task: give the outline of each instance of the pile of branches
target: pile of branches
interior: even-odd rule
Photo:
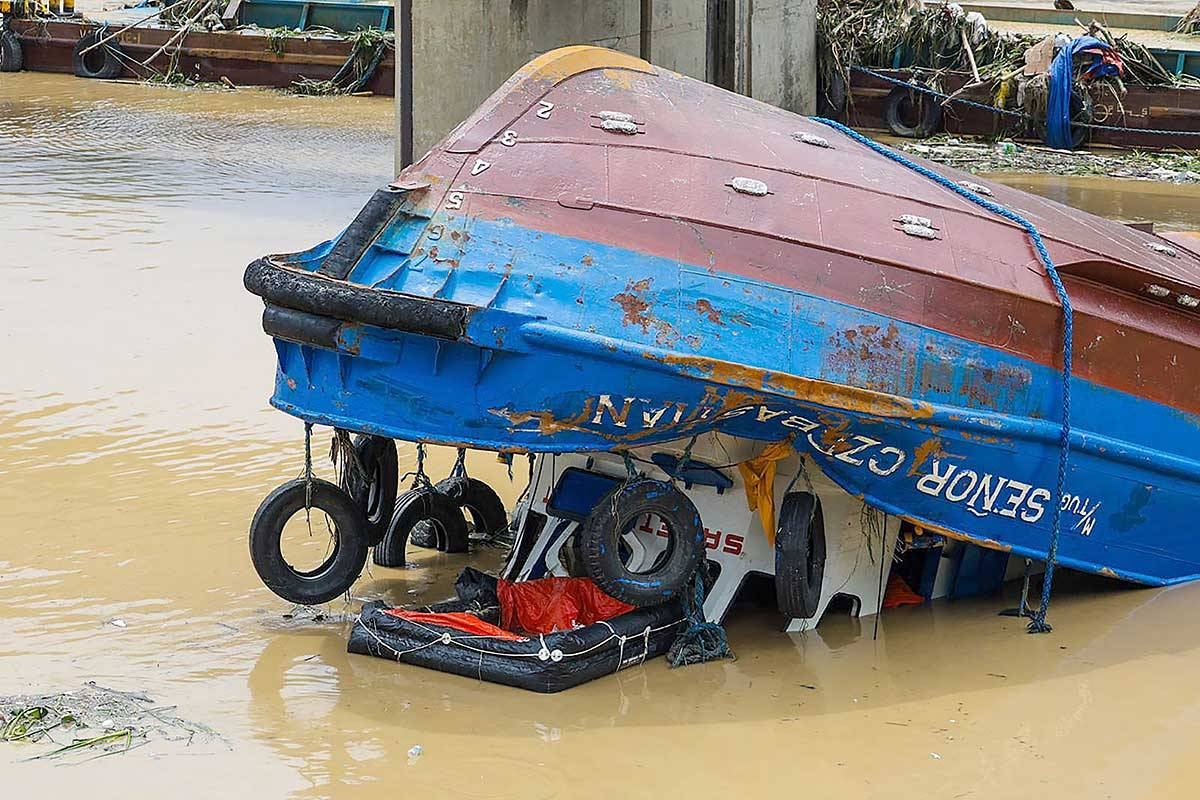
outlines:
[[[224,26],[221,17],[230,0],[175,0],[165,6],[159,15],[160,20],[168,25],[183,26],[199,26],[209,30]]]
[[[956,3],[926,3],[921,0],[819,0],[817,32],[821,77],[827,83],[834,73],[840,73],[847,83],[850,67],[889,69],[897,66],[933,73],[926,81],[936,85],[940,73],[948,71],[970,71],[973,56],[982,82],[996,85],[1023,69],[1025,51],[1040,41],[1041,37],[992,30],[980,14],[968,14]],[[1085,31],[1113,45],[1127,66],[1126,83],[1142,85],[1175,85],[1190,80],[1167,71],[1145,47],[1125,36],[1113,37],[1095,22]],[[1197,18],[1195,25],[1200,26],[1200,6],[1188,16]]]
[[[1200,36],[1200,2],[1190,12],[1181,19],[1176,29],[1176,32],[1187,34]]]
[[[818,50],[826,77],[836,70],[844,75],[853,66],[887,69],[894,67],[899,54],[900,66],[939,71],[970,69],[969,47],[984,81],[998,79],[1022,64],[1025,50],[1037,42],[1037,38],[990,30],[980,16],[965,14],[960,7],[945,4],[927,5],[919,0],[819,0],[818,29]]]
[[[298,94],[311,95],[342,95],[359,93],[371,79],[389,49],[394,47],[394,35],[390,32],[372,28],[358,30],[346,37],[352,44],[351,52],[346,61],[334,76],[327,80],[316,80],[303,77],[293,83],[293,91]]]

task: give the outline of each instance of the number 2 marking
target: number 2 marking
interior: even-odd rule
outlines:
[[[450,210],[457,210],[461,209],[464,201],[464,195],[462,192],[454,191],[447,194],[446,208]]]
[[[510,147],[514,146],[517,141],[517,135],[516,131],[511,129],[506,131],[499,139],[500,143],[505,146]]]
[[[541,119],[548,119],[551,117],[551,113],[555,106],[553,103],[546,101],[539,101],[539,108],[535,115]]]

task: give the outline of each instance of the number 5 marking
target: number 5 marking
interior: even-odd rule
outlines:
[[[446,208],[450,210],[457,210],[461,209],[464,201],[464,195],[462,192],[454,191],[447,194]]]
[[[539,101],[539,108],[535,115],[541,119],[548,119],[551,117],[551,113],[555,106],[553,103],[546,101]]]

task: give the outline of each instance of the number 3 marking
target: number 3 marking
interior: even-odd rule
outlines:
[[[548,119],[551,117],[551,113],[555,106],[553,103],[546,101],[539,101],[539,108],[535,115],[541,119]]]
[[[464,201],[464,196],[462,192],[454,191],[456,192],[451,192],[447,195],[446,208],[450,210],[457,210],[461,209]]]
[[[509,147],[511,147],[515,145],[517,141],[517,133],[513,130],[506,130],[499,140],[502,145]]]

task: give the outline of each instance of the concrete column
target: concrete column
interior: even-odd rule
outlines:
[[[415,158],[419,159],[424,152],[470,114],[516,70],[537,55],[564,45],[594,44],[638,55],[641,36],[640,20],[641,0],[407,0],[412,5],[413,33],[413,125]]]
[[[738,67],[739,89],[749,96],[801,114],[815,114],[817,85],[816,32],[817,0],[741,0],[738,18]]]
[[[405,131],[411,131],[411,158],[417,158],[464,119],[517,69],[536,55],[563,45],[591,43],[639,55],[644,32],[650,35],[652,63],[701,79],[706,75],[707,3],[698,0],[482,0],[396,0],[396,171],[405,163]],[[816,0],[735,0],[734,86],[745,94],[799,113],[814,114],[816,93]],[[642,30],[642,13],[650,10],[648,30]]]

